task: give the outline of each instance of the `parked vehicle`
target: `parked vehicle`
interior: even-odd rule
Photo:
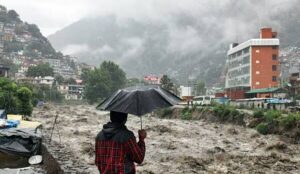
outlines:
[[[198,105],[203,105],[201,106],[207,105],[211,105],[212,101],[214,98],[214,96],[210,96],[206,95],[207,96],[195,96],[193,99],[193,104]]]

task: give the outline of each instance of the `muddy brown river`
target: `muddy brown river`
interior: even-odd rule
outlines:
[[[143,164],[137,167],[138,173],[149,174],[182,173],[254,173],[300,173],[300,145],[292,144],[286,142],[277,135],[259,135],[256,130],[228,124],[211,123],[199,120],[186,121],[175,119],[161,119],[154,117],[144,117],[143,122],[144,128],[147,130],[148,136],[146,140],[146,156]],[[59,144],[59,157],[58,161],[62,164],[62,168],[73,167],[74,170],[83,171],[87,173],[96,174],[98,172],[94,164],[94,139],[96,135],[102,127],[109,119],[106,112],[97,111],[94,106],[84,105],[70,106],[66,105],[60,106],[55,106],[51,105],[43,108],[38,108],[34,110],[34,119],[43,123],[45,138],[49,137],[54,118],[57,113],[59,114],[58,127],[54,130],[53,143]],[[138,117],[130,115],[126,126],[136,134],[140,126],[140,121]],[[58,129],[61,136],[59,139]]]

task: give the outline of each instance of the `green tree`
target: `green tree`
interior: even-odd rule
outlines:
[[[21,114],[26,115],[31,115],[33,107],[32,106],[32,91],[26,87],[18,87],[17,84],[10,80],[6,78],[0,78],[0,108],[3,108],[9,113]]]
[[[0,22],[4,22],[4,23],[8,22],[7,11],[6,7],[1,5],[0,6],[0,11],[1,9],[0,16]]]
[[[126,83],[126,76],[123,70],[119,68],[119,66],[110,61],[106,61],[101,64],[100,68],[96,68],[93,70],[89,70],[84,72],[84,80],[86,84],[85,87],[85,96],[91,104],[92,103],[97,102],[97,101],[107,97],[117,90],[124,87]]]
[[[89,74],[90,72],[91,74],[91,70],[86,68],[83,68],[82,71],[82,75],[81,73],[80,79],[83,80],[83,84],[84,83],[88,80]]]
[[[167,75],[163,75],[160,81],[162,87],[170,91],[173,91],[174,85],[171,81],[171,80]]]
[[[10,53],[12,52],[16,52],[22,50],[23,50],[23,44],[15,41],[11,42],[5,42],[4,45],[4,52]]]
[[[69,84],[76,84],[76,80],[74,78],[70,78],[65,81]]]
[[[95,69],[89,72],[85,87],[85,97],[91,104],[96,102],[100,99],[102,99],[106,97],[110,94],[112,84],[110,80],[109,75],[106,71],[104,71],[99,68],[95,68]]]
[[[8,79],[6,78],[0,78],[0,107],[1,109],[5,109],[8,113],[17,113],[17,98],[15,95],[15,94],[17,90],[17,85]]]
[[[55,81],[60,85],[64,82],[64,78],[60,75],[56,75],[55,77]]]
[[[52,69],[48,63],[45,64],[40,64],[36,66],[30,67],[28,69],[26,76],[31,77],[37,77],[42,76],[40,77],[50,76],[54,76],[54,74],[53,67]]]
[[[27,30],[35,37],[41,37],[42,36],[38,27],[34,24],[30,24],[26,23],[27,25]]]
[[[119,89],[124,87],[126,83],[126,75],[124,71],[116,64],[113,62],[109,61],[105,61],[101,64],[100,68],[103,72],[104,70],[108,75],[112,84],[111,92],[114,92]]]
[[[21,87],[21,88],[17,90],[17,95],[19,100],[18,101],[18,109],[19,113],[23,115],[28,115],[29,117],[32,113],[33,108],[32,103],[32,92],[26,87]]]
[[[204,95],[206,92],[205,86],[205,82],[201,80],[199,80],[195,85],[195,91],[194,89],[195,94],[193,95]]]
[[[21,21],[19,17],[19,14],[14,10],[9,10],[7,14],[9,20],[11,20],[19,22]]]

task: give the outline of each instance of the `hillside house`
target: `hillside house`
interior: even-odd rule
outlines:
[[[8,77],[8,74],[9,68],[4,66],[5,65],[0,64],[0,77]]]

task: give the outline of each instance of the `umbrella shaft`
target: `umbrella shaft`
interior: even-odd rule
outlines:
[[[141,126],[141,131],[142,129],[142,116],[140,116]]]

